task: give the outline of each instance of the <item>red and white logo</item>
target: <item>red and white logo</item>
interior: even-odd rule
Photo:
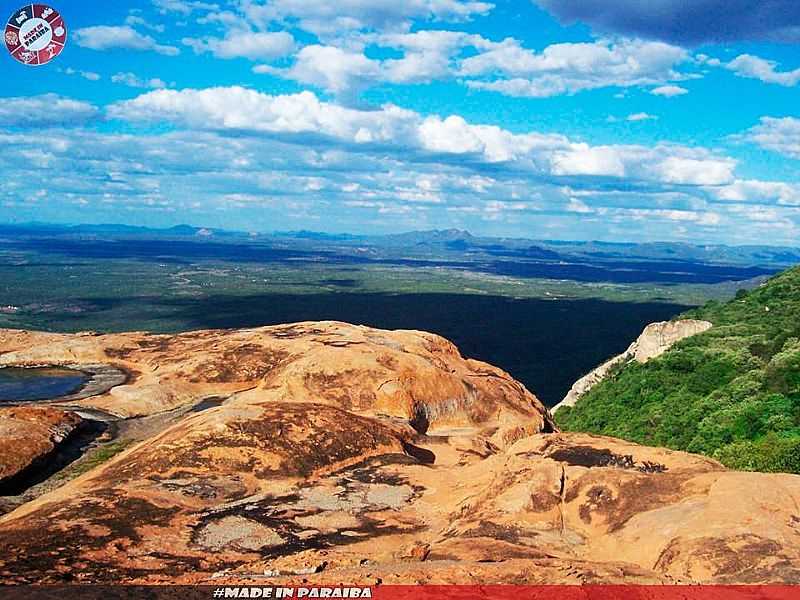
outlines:
[[[19,9],[13,14],[6,25],[4,38],[6,46],[10,54],[18,61],[24,64],[35,66],[47,64],[61,53],[66,43],[67,31],[65,23],[59,13],[54,9],[46,5],[38,4],[30,4]]]

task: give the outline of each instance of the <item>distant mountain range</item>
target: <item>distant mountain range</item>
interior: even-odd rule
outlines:
[[[181,225],[163,229],[116,224],[75,225],[71,226],[40,223],[0,225],[0,236],[46,237],[51,236],[74,238],[152,239],[165,240],[173,239],[203,241],[248,243],[277,247],[295,246],[306,249],[334,249],[338,252],[362,252],[366,249],[417,258],[447,258],[482,257],[539,261],[592,262],[614,260],[641,260],[687,262],[710,264],[784,268],[800,263],[800,248],[769,246],[733,246],[714,244],[696,245],[678,242],[652,242],[644,243],[589,241],[576,241],[476,236],[465,230],[453,229],[420,231],[383,235],[335,234],[311,231],[280,231],[268,234]]]

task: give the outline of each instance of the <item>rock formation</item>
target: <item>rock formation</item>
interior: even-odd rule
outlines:
[[[168,336],[137,334],[74,337],[43,334],[19,336],[20,342],[0,341],[0,362],[20,364],[49,357],[55,364],[107,361],[131,373],[124,390],[83,401],[119,414],[144,414],[210,396],[227,398],[222,404],[183,416],[167,428],[84,475],[0,518],[0,582],[150,583],[242,582],[257,574],[259,585],[281,582],[346,583],[729,583],[800,582],[800,476],[733,473],[707,458],[595,436],[555,433],[548,413],[530,392],[501,370],[462,357],[447,340],[421,332],[389,332],[335,323],[305,323],[241,331],[208,331]]]
[[[688,319],[684,320],[651,323],[645,328],[642,333],[628,348],[625,352],[610,359],[577,381],[562,401],[552,408],[552,412],[556,412],[560,408],[566,406],[572,406],[593,387],[604,379],[613,368],[633,360],[643,364],[661,355],[679,341],[706,331],[712,327],[711,322]]]
[[[10,481],[43,460],[71,435],[82,421],[77,415],[52,408],[26,407],[0,408],[0,491]]]
[[[96,408],[124,417],[150,415],[211,397],[225,397],[236,394],[237,403],[275,401],[310,402],[332,405],[354,413],[399,419],[411,422],[420,431],[438,432],[458,429],[486,433],[501,447],[527,434],[553,428],[550,416],[536,397],[504,371],[478,361],[463,359],[453,344],[437,335],[411,331],[388,332],[333,322],[321,322],[232,331],[201,331],[171,335],[125,334],[103,335],[81,334],[77,335],[0,331],[0,366],[58,365],[79,368],[85,364],[108,363],[129,374],[130,381],[101,395],[69,403],[74,406]]]

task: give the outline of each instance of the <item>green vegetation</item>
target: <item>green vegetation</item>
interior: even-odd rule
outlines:
[[[566,430],[593,432],[620,437],[641,443],[700,453],[716,458],[733,469],[800,473],[800,268],[795,268],[773,278],[756,290],[740,292],[728,303],[713,301],[682,316],[707,320],[715,324],[710,331],[683,341],[658,358],[646,364],[630,363],[618,369],[588,393],[573,407],[557,411],[557,422]]]
[[[98,466],[106,462],[132,445],[132,440],[119,440],[98,447],[90,451],[82,458],[69,468],[61,473],[59,477],[67,480],[71,480],[92,470]]]

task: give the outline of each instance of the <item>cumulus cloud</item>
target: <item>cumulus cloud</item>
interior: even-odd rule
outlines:
[[[719,185],[732,182],[736,161],[705,149],[665,144],[646,147],[631,145],[590,146],[556,134],[514,133],[496,126],[473,124],[456,115],[445,117],[423,115],[392,105],[386,105],[378,110],[359,110],[320,100],[310,92],[279,96],[273,96],[239,87],[197,90],[159,90],[109,106],[108,113],[112,118],[149,122],[167,121],[182,126],[219,131],[230,130],[274,135],[284,140],[296,136],[305,141],[309,135],[321,136],[350,149],[392,148],[403,157],[414,151],[418,160],[434,160],[436,155],[453,155],[478,164],[504,164],[532,173],[554,176],[578,176],[623,177],[666,184],[691,185]]]
[[[779,118],[766,116],[761,118],[759,123],[747,131],[739,137],[745,140],[752,142],[765,149],[770,150],[794,159],[800,159],[800,119],[792,117]]]
[[[732,181],[736,161],[729,158],[712,159],[707,156],[692,156],[688,153],[681,155],[668,156],[658,163],[656,170],[663,181],[683,185],[721,185]]]
[[[465,48],[471,48],[479,51],[490,47],[492,43],[480,36],[454,31],[425,30],[412,33],[394,34],[384,34],[372,39],[378,46],[400,50],[404,53],[402,58],[384,60],[382,66],[384,79],[394,83],[420,83],[449,77],[458,71],[456,57]]]
[[[605,146],[591,147],[586,144],[578,144],[566,149],[557,150],[553,155],[552,164],[552,170],[555,175],[579,175],[624,177],[626,173],[626,165],[622,156],[611,147]]]
[[[548,46],[540,53],[523,48],[516,40],[510,39],[492,45],[486,50],[464,60],[461,64],[461,75],[474,77],[492,75],[502,78],[489,80],[469,80],[466,84],[473,88],[494,91],[513,96],[545,97],[611,86],[626,87],[659,84],[684,78],[674,69],[689,58],[683,49],[659,42],[648,42],[637,40],[625,40],[615,43],[600,40],[592,43],[565,43]]]
[[[360,52],[353,52],[333,46],[307,45],[299,51],[292,66],[286,69],[278,69],[265,64],[254,67],[254,72],[272,74],[293,80],[306,85],[311,85],[338,94],[354,94],[371,83],[379,79],[381,67],[379,62],[369,59]]]
[[[197,53],[211,52],[216,58],[229,59],[242,57],[252,60],[270,60],[290,54],[295,48],[295,41],[292,35],[285,31],[273,32],[229,31],[224,39],[209,37],[200,39],[187,37],[182,40],[183,44],[189,46]]]
[[[579,199],[571,196],[565,210],[568,212],[582,214],[590,214],[594,212],[589,206]]]
[[[665,41],[670,43],[696,45],[707,43],[741,40],[763,40],[793,42],[800,40],[800,4],[794,0],[772,0],[768,2],[754,2],[750,0],[616,0],[612,2],[607,0],[533,0],[565,23],[583,22],[598,31]]]
[[[713,189],[715,196],[721,200],[746,203],[761,203],[774,201],[781,205],[800,206],[800,184],[770,181],[748,180],[738,180],[728,185]]]
[[[756,79],[766,83],[775,84],[787,87],[792,87],[800,83],[800,68],[790,71],[778,71],[778,63],[752,55],[746,54],[741,54],[733,60],[724,65],[726,69],[732,71],[737,75],[741,77]]]
[[[0,127],[51,127],[83,124],[98,117],[99,112],[97,108],[89,103],[59,96],[54,93],[29,97],[16,97],[4,98],[0,105]]]
[[[689,93],[688,90],[682,87],[674,85],[665,85],[654,88],[649,92],[653,95],[660,96],[671,98],[672,97],[684,95]]]
[[[315,44],[306,46],[297,53],[291,66],[287,68],[276,68],[270,65],[259,65],[254,68],[255,72],[276,75],[337,94],[352,97],[365,88],[385,82],[400,84],[421,83],[453,77],[458,69],[454,56],[467,47],[487,47],[491,44],[480,36],[451,31],[427,30],[413,33],[380,34],[364,36],[360,40],[380,47],[396,49],[403,53],[403,57],[380,60],[367,57],[361,48],[353,48]]]
[[[351,143],[375,143],[406,139],[418,119],[416,113],[392,106],[372,111],[357,110],[321,101],[310,91],[291,95],[272,96],[252,90],[234,86],[192,90],[162,90],[144,94],[134,99],[117,103],[107,107],[110,117],[132,121],[166,121],[193,128],[216,130],[236,130],[280,134],[305,134],[314,133]]]
[[[721,218],[718,213],[705,211],[698,211],[667,209],[632,209],[624,211],[625,217],[635,220],[650,220],[654,218],[660,218],[676,222],[691,222],[706,226],[713,226],[717,225],[721,222]]]
[[[683,49],[658,42],[623,40],[616,43],[601,41],[590,43],[554,44],[539,52],[527,49],[514,39],[495,42],[478,35],[452,31],[427,30],[419,32],[371,35],[360,38],[365,43],[402,52],[401,58],[370,59],[359,46],[355,48],[315,44],[304,47],[294,58],[294,63],[285,69],[260,64],[253,70],[280,76],[338,94],[348,93],[352,95],[367,87],[384,82],[399,84],[420,83],[446,79],[457,79],[474,89],[489,90],[512,96],[548,97],[604,87],[652,85],[685,78],[675,67],[689,58]]]
[[[155,39],[150,36],[138,32],[128,25],[118,26],[107,26],[101,25],[82,28],[75,31],[74,35],[77,45],[95,50],[104,50],[116,48],[143,51],[154,51],[167,56],[174,56],[179,54],[180,50],[173,46],[158,44]]]

